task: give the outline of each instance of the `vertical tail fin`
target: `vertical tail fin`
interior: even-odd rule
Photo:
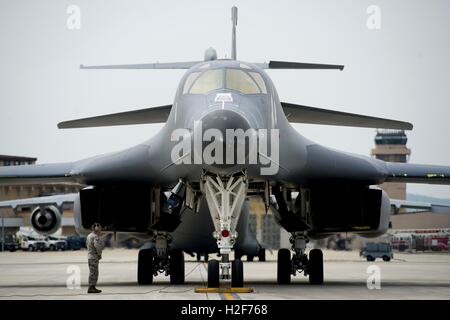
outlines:
[[[231,59],[236,60],[237,55],[236,54],[236,32],[237,18],[238,18],[237,14],[238,10],[236,6],[233,6],[231,9],[232,30],[232,42]]]

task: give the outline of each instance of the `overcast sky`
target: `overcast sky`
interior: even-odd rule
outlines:
[[[79,70],[79,64],[103,64],[202,60],[205,49],[212,45],[221,57],[230,57],[231,28],[230,9],[232,5],[238,6],[237,49],[238,59],[253,62],[276,60],[345,64],[345,71],[268,70],[282,101],[413,122],[415,129],[408,133],[408,147],[412,149],[411,163],[450,165],[449,131],[450,108],[450,1],[446,0],[308,1],[122,1],[0,0],[0,154],[23,155],[37,157],[39,163],[72,161],[102,153],[123,149],[143,141],[156,133],[162,125],[145,125],[90,129],[58,130],[56,124],[63,120],[123,111],[172,103],[183,70]],[[368,155],[374,143],[375,130],[312,125],[294,125],[299,132],[320,144],[347,151]],[[450,198],[450,186],[411,185],[407,192]],[[81,11],[81,29],[67,29],[67,7],[77,5]],[[381,11],[381,29],[369,29],[367,7],[377,5]]]

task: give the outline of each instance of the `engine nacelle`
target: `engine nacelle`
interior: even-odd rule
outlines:
[[[312,238],[322,238],[326,236],[343,232],[350,232],[365,237],[377,237],[382,235],[388,231],[391,210],[389,198],[385,191],[375,185],[368,188],[344,188],[340,190],[336,190],[331,193],[328,190],[320,191],[318,195],[311,191],[311,209],[313,223]]]
[[[368,187],[362,186],[343,186],[339,188],[335,186],[315,187],[308,189],[303,189],[299,195],[292,193],[286,200],[281,191],[276,188],[272,188],[274,196],[271,202],[271,208],[277,221],[289,232],[302,231],[307,231],[309,236],[314,239],[321,239],[338,233],[349,232],[365,237],[376,237],[382,235],[388,230],[391,210],[389,197],[383,190],[375,186]]]
[[[83,235],[85,236],[89,234],[91,232],[89,228],[85,228],[83,225],[82,220],[82,215],[81,208],[80,195],[78,194],[74,200],[73,213],[74,220],[75,230],[79,235]]]
[[[371,238],[380,236],[384,234],[388,231],[390,219],[391,211],[391,206],[389,197],[385,191],[380,188],[376,186],[372,186],[370,189],[380,190],[381,192],[380,216],[378,228],[371,231],[365,232],[360,232],[359,235],[365,237]]]
[[[49,235],[54,233],[61,227],[62,219],[60,210],[54,206],[41,206],[34,209],[31,215],[31,224],[34,230],[38,233],[44,235]]]
[[[184,197],[184,192],[185,188],[175,188],[170,192],[166,194],[159,188],[152,188],[148,186],[118,186],[102,187],[90,186],[81,190],[74,202],[74,222],[77,233],[84,235],[89,234],[92,223],[100,223],[105,231],[117,232],[140,233],[148,234],[150,230],[173,232],[181,222],[180,218],[180,214]]]

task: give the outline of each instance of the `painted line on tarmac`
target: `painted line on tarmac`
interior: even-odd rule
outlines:
[[[232,293],[226,292],[224,293],[219,293],[221,300],[241,300],[240,296],[236,293]]]

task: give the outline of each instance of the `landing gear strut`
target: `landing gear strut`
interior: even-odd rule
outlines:
[[[291,252],[287,249],[281,249],[278,251],[277,272],[277,280],[278,284],[289,284],[291,281],[291,275],[295,276],[297,272],[302,273],[306,276],[309,276],[309,280],[310,284],[323,284],[323,255],[321,249],[312,249],[309,253],[309,257],[305,254],[306,244],[308,240],[305,233],[301,232],[293,232],[290,240],[294,253],[291,258]]]
[[[208,287],[218,287],[220,280],[231,281],[231,285],[235,287],[243,287],[243,264],[238,258],[230,263],[229,256],[235,243],[237,236],[236,228],[247,191],[247,180],[245,172],[225,177],[205,173],[202,178],[201,188],[206,198],[215,229],[213,236],[217,240],[217,244],[222,261],[212,260],[208,261]]]

